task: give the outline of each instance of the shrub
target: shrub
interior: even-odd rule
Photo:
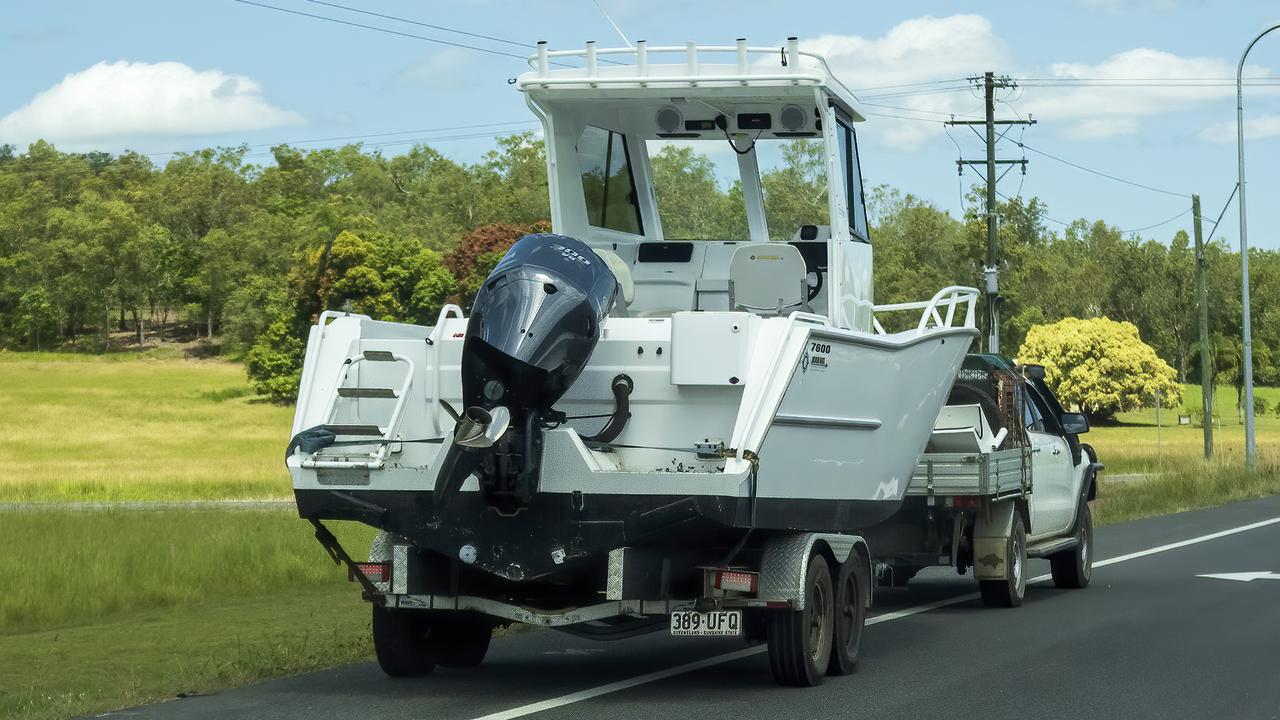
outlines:
[[[1177,382],[1176,371],[1160,358],[1152,348],[1141,340],[1137,327],[1127,322],[1118,322],[1105,318],[1066,318],[1055,323],[1031,327],[1018,354],[1018,362],[1026,364],[1039,364],[1045,367],[1046,381],[1065,405],[1077,407],[1097,419],[1111,418],[1118,412],[1154,403],[1155,394],[1159,392],[1166,407],[1181,404],[1181,387]]]

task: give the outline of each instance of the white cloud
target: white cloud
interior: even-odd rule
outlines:
[[[66,75],[62,81],[36,95],[29,103],[0,119],[0,142],[23,144],[39,139],[72,146],[101,141],[258,130],[305,123],[298,113],[274,107],[263,98],[261,86],[252,79],[215,70],[198,71],[178,62],[153,63],[120,61],[112,63],[101,62],[82,71]]]
[[[1050,67],[1053,88],[1037,88],[1029,81],[1023,108],[1045,120],[1073,123],[1063,133],[1070,138],[1097,138],[1136,133],[1140,128],[1140,117],[1193,109],[1231,98],[1234,94],[1234,84],[1223,78],[1235,78],[1235,65],[1225,60],[1205,57],[1187,57],[1148,48],[1136,48],[1116,54],[1098,64],[1076,63],[1057,63]],[[1247,67],[1246,75],[1263,76],[1271,74],[1265,68]],[[1186,79],[1215,80],[1213,85],[1186,83]],[[1132,84],[1135,79],[1156,81],[1140,85]],[[1072,86],[1072,81],[1079,81],[1081,86]]]
[[[1246,117],[1244,126],[1246,139],[1263,139],[1275,137],[1280,137],[1280,115],[1270,114],[1250,118]],[[1237,129],[1235,121],[1226,121],[1205,128],[1200,134],[1201,138],[1210,142],[1225,143],[1235,143],[1237,139]]]
[[[407,84],[435,90],[449,90],[462,88],[466,84],[463,72],[471,56],[462,48],[448,48],[433,54],[420,63],[401,73],[400,80]]]
[[[894,26],[881,38],[829,34],[801,41],[802,48],[824,54],[832,70],[847,86],[858,89],[958,78],[1006,66],[1008,62],[1003,42],[994,35],[990,22],[982,16],[966,14],[939,18],[928,16],[904,21]],[[867,112],[902,114],[900,110],[871,105],[881,103],[921,111],[941,121],[946,113],[974,112],[972,97],[966,93],[946,93],[875,99],[874,95],[894,92],[887,89],[864,91]],[[929,138],[941,133],[941,126],[885,118],[871,124],[865,133],[881,137],[887,144],[902,149],[913,149]]]

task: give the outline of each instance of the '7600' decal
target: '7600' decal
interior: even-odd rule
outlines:
[[[825,371],[828,366],[828,358],[831,351],[831,345],[827,343],[815,341],[810,341],[801,359],[802,372],[807,372],[811,369],[817,371]]]

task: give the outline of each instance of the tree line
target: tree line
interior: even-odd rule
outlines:
[[[252,163],[248,146],[176,154],[161,165],[138,153],[65,153],[42,141],[25,150],[0,145],[0,348],[105,351],[126,336],[133,345],[146,345],[157,329],[209,339],[211,349],[246,361],[251,378],[263,393],[286,399],[294,392],[306,328],[321,310],[347,308],[379,318],[430,324],[445,301],[467,301],[506,247],[524,232],[549,227],[544,148],[530,133],[499,138],[494,149],[474,164],[455,161],[424,144],[393,158],[355,146],[311,150],[282,145],[270,149],[270,162]],[[1067,317],[1104,317],[1132,323],[1183,381],[1199,381],[1194,249],[1184,229],[1163,237],[1126,235],[1100,218],[1049,228],[1042,200],[1017,198],[1001,203],[1002,341],[1016,349],[1032,327]],[[868,192],[877,302],[924,299],[945,284],[980,285],[987,233],[975,192],[960,219],[911,194],[881,185]],[[729,209],[740,205],[741,188],[718,180],[705,156],[672,145],[652,157],[665,224],[699,237],[745,237],[741,219]],[[1206,246],[1214,376],[1224,383],[1240,383],[1239,256],[1219,239]],[[771,226],[794,227],[826,215],[820,153],[799,142],[762,179]],[[1251,250],[1256,376],[1264,384],[1280,384],[1280,303],[1280,252]]]

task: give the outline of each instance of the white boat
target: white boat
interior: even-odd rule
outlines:
[[[770,538],[789,532],[852,534],[896,512],[973,337],[975,289],[947,286],[920,303],[873,304],[872,260],[854,128],[862,119],[853,96],[818,57],[790,42],[783,48],[681,46],[551,51],[543,44],[515,84],[544,126],[553,234],[525,237],[497,267],[479,292],[470,318],[458,306],[446,306],[433,327],[381,322],[360,315],[326,312],[310,331],[287,464],[303,518],[358,520],[381,529],[421,564],[452,568],[449,588],[400,587],[400,596],[479,598],[470,608],[511,621],[554,607],[584,607],[604,592],[604,576],[621,549],[682,548],[689,567],[766,552]],[[734,217],[715,226],[708,206],[692,205],[661,185],[679,154],[711,166]],[[786,173],[761,171],[805,152],[817,174],[802,184],[815,217],[793,218]],[[681,596],[683,576],[671,569],[663,597]],[[693,235],[697,227],[741,228],[734,236]],[[905,330],[886,333],[889,315],[910,316]],[[398,594],[375,583],[365,589]]]

